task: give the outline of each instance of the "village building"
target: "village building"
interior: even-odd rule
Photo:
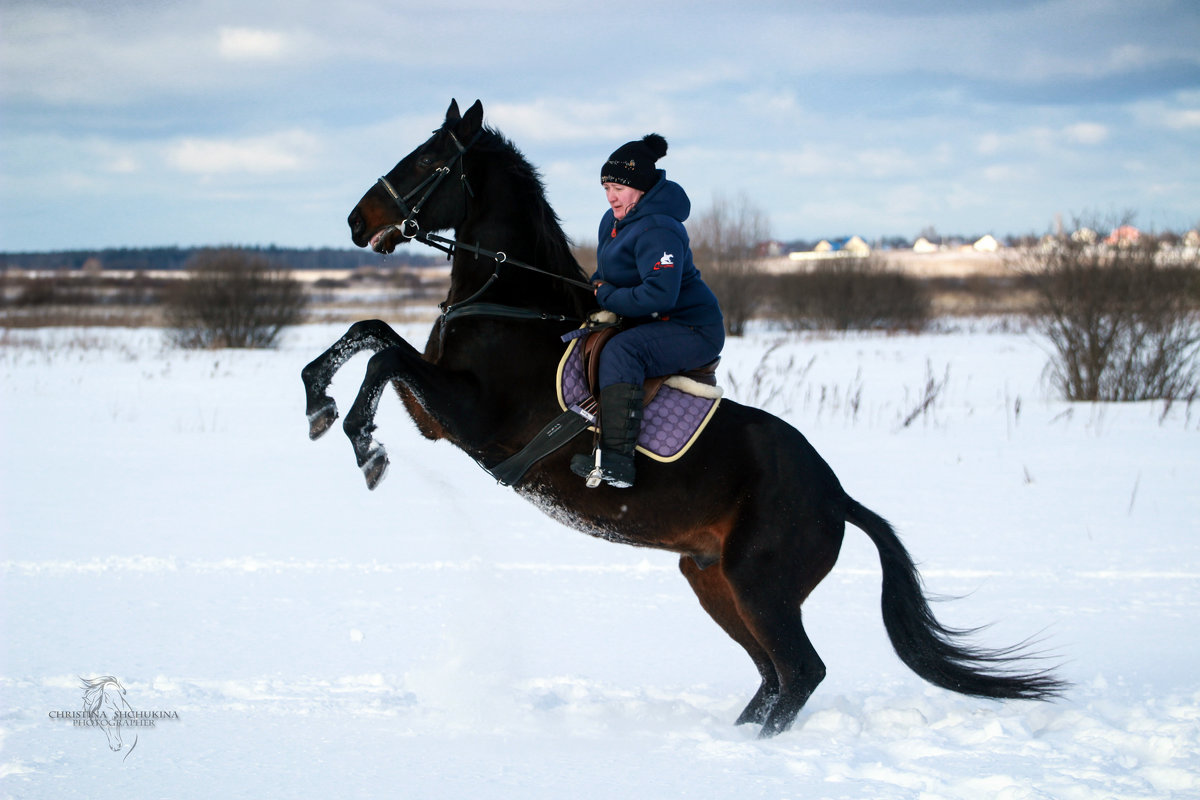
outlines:
[[[1120,246],[1129,246],[1137,243],[1141,236],[1141,232],[1136,228],[1130,225],[1123,225],[1114,229],[1109,236],[1104,239],[1104,244]]]
[[[1001,245],[990,233],[982,237],[973,243],[972,249],[979,252],[995,253],[1000,249]]]

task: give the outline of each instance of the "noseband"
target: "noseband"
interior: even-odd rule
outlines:
[[[482,127],[469,142],[464,146],[450,129],[445,129],[458,151],[448,162],[440,167],[404,195],[400,195],[384,175],[379,178],[378,182],[397,204],[405,217],[402,222],[391,226],[407,238],[411,239],[419,235],[420,229],[416,216],[445,177],[449,175],[454,164],[458,163],[461,183],[468,195],[474,196],[467,179],[463,157],[469,148],[476,143],[483,133]],[[407,204],[419,194],[421,195],[411,207]]]

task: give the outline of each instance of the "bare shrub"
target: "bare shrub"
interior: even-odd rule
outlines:
[[[63,270],[11,281],[16,290],[12,302],[14,306],[24,308],[55,306],[72,306],[91,305],[98,302],[98,297],[82,279],[75,279]]]
[[[727,334],[734,336],[744,335],[746,325],[763,305],[767,288],[760,269],[761,259],[757,249],[770,237],[768,217],[742,194],[733,202],[718,194],[709,209],[691,222],[688,232],[694,259],[708,285],[717,297],[723,313]]]
[[[283,329],[302,322],[308,299],[301,283],[263,257],[232,249],[200,251],[188,264],[188,277],[181,279],[165,293],[165,312],[168,339],[175,345],[186,348],[266,348],[274,346]]]
[[[873,255],[865,258],[840,258],[817,262],[811,271],[778,276],[773,294],[779,312],[791,327],[841,330],[864,329],[908,330],[918,331],[927,326],[931,315],[931,303],[928,290],[920,279],[891,268],[885,260]]]
[[[572,254],[575,258],[586,275],[590,275],[594,274],[597,268],[597,255],[595,245],[573,243],[571,249]]]
[[[1194,397],[1200,382],[1200,260],[1194,254],[1183,264],[1176,257],[1166,264],[1153,237],[1144,236],[1136,242],[1113,246],[1063,236],[1023,254],[1019,266],[1032,280],[1038,300],[1032,316],[1034,327],[1048,339],[1052,352],[1046,373],[1065,399],[1080,401],[1129,401]]]

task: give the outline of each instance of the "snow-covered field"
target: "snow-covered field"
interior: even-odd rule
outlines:
[[[1044,355],[1029,335],[976,328],[918,336],[799,337],[764,331],[728,344],[721,379],[730,395],[781,414],[807,434],[857,499],[892,520],[922,567],[930,592],[962,597],[936,606],[944,621],[961,627],[990,622],[982,643],[1001,646],[1037,635],[1075,688],[1055,704],[978,701],[924,685],[892,655],[880,621],[878,562],[868,539],[851,527],[838,565],[805,606],[807,627],[830,672],[790,732],[765,742],[731,723],[758,684],[751,661],[704,615],[669,555],[594,541],[558,526],[490,479],[456,449],[421,439],[394,398],[382,404],[379,435],[392,454],[392,470],[378,491],[368,493],[339,428],[317,443],[308,441],[298,369],[341,333],[342,326],[305,326],[275,352],[165,351],[155,330],[9,330],[0,341],[0,625],[0,794],[20,798],[1005,798],[1195,798],[1200,791],[1200,405],[1071,405],[1049,398],[1040,381]],[[82,708],[80,679],[107,675],[121,682],[131,709],[177,714],[137,729],[134,750],[110,751],[103,732],[52,715]],[[332,390],[348,408],[367,357],[348,363]],[[904,426],[930,380],[946,383],[931,407]]]

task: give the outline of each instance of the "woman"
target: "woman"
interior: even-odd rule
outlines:
[[[572,470],[596,485],[600,479],[616,487],[632,487],[635,473],[633,456],[642,417],[643,385],[645,379],[701,367],[718,357],[724,342],[724,323],[718,302],[694,265],[684,223],[690,212],[690,201],[683,189],[654,164],[667,153],[667,141],[656,133],[617,148],[602,167],[601,180],[610,207],[600,222],[597,250],[597,270],[592,279],[599,306],[624,318],[626,329],[612,338],[601,352],[599,368],[600,441],[593,456],[579,454],[572,459]]]

